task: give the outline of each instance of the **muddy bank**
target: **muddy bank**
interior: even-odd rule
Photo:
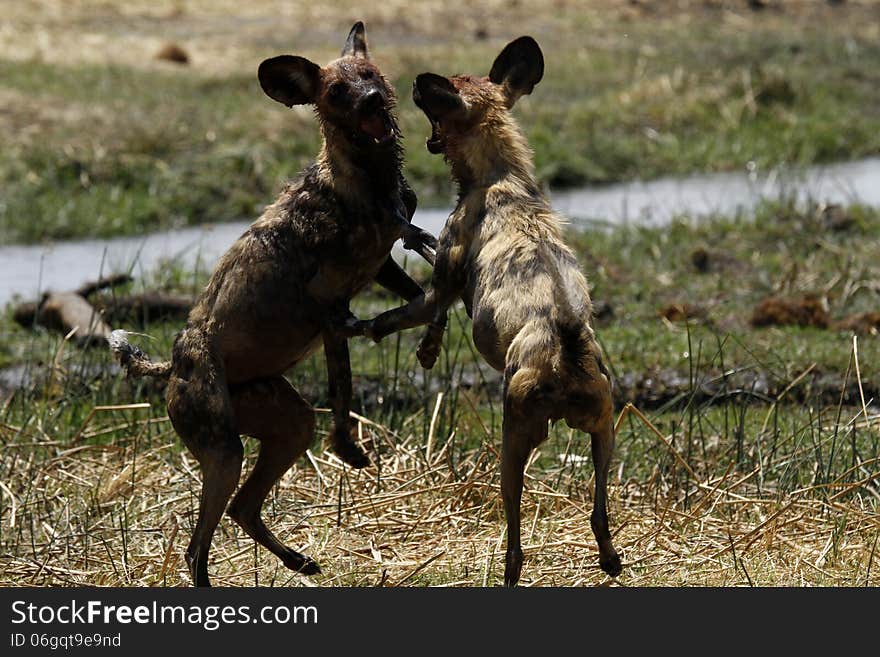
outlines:
[[[792,382],[755,369],[702,372],[692,382],[687,372],[666,369],[644,372],[626,372],[618,375],[614,382],[614,399],[618,408],[630,402],[644,410],[680,410],[689,405],[701,407],[730,403],[741,404],[771,404],[785,391],[780,404],[811,404],[819,406],[857,406],[861,404],[858,383],[852,376],[846,382],[840,373],[812,370],[787,391]],[[450,386],[444,378],[418,371],[403,376],[396,386],[376,377],[354,375],[353,410],[368,416],[375,416],[385,412],[410,413],[432,406],[438,394],[465,390],[473,397],[489,398],[500,404],[502,376],[493,370],[485,370],[482,375],[472,368],[461,374]],[[89,387],[123,375],[116,363],[92,361],[59,368],[50,363],[21,364],[0,369],[0,402],[17,394],[41,394],[50,387],[76,393],[87,391]],[[300,380],[295,369],[290,378],[303,396],[318,406],[327,406],[326,382]],[[140,379],[129,385],[138,386],[140,396],[162,395],[164,382],[153,379]],[[865,399],[880,398],[880,384],[873,380],[862,380]]]
[[[644,409],[680,409],[688,404],[702,406],[732,402],[739,404],[774,402],[788,387],[792,381],[778,379],[765,372],[750,370],[742,371],[703,373],[692,383],[687,372],[679,372],[672,369],[645,373],[625,373],[616,380],[615,399],[618,405],[629,401]],[[856,406],[861,404],[858,383],[852,376],[846,382],[840,373],[821,372],[814,369],[784,394],[781,403],[810,404],[821,406],[835,406],[842,402],[846,406]],[[863,381],[862,385],[866,399],[876,398],[880,390],[876,381]]]

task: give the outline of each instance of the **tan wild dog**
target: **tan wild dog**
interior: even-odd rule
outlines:
[[[417,76],[412,97],[430,120],[434,131],[426,146],[434,154],[443,153],[459,187],[459,201],[440,235],[430,292],[424,297],[358,325],[375,341],[397,330],[429,324],[417,354],[423,366],[431,369],[438,355],[450,305],[461,295],[473,324],[473,342],[490,365],[504,374],[504,407],[501,476],[503,498],[508,527],[505,584],[513,587],[519,579],[523,561],[520,539],[520,507],[525,463],[533,449],[547,438],[549,421],[564,419],[568,425],[591,434],[595,477],[595,495],[591,523],[599,547],[601,568],[613,577],[621,572],[621,561],[612,544],[606,509],[607,477],[614,444],[610,377],[591,327],[592,307],[587,283],[571,250],[562,242],[560,224],[535,178],[530,148],[510,111],[519,97],[530,92],[543,76],[543,56],[536,41],[524,36],[507,45],[494,62],[488,77],[461,75],[449,78],[429,73]]]
[[[370,461],[352,439],[350,429],[351,373],[345,327],[350,299],[374,281],[409,300],[423,293],[390,256],[392,245],[400,236],[431,260],[424,244],[437,245],[432,237],[409,224],[417,200],[403,177],[393,89],[369,58],[363,24],[358,21],[352,29],[340,57],[323,68],[302,57],[284,55],[263,61],[257,74],[265,94],[285,105],[310,104],[315,107],[324,140],[317,161],[292,182],[221,258],[174,344],[171,362],[153,363],[143,352],[127,343],[124,331],[113,332],[110,343],[128,374],[167,377],[166,406],[175,430],[200,463],[203,481],[198,517],[186,555],[195,585],[209,585],[207,565],[212,536],[240,478],[243,454],[241,433],[260,439],[260,453],[252,471],[229,505],[228,514],[255,540],[279,557],[287,567],[308,575],[321,572],[316,562],[279,542],[260,518],[262,505],[272,487],[314,440],[315,412],[282,375],[324,342],[333,417],[332,442],[337,455],[354,467],[365,467]]]

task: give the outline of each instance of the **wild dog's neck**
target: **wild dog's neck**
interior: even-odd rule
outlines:
[[[398,143],[390,147],[372,152],[368,152],[355,148],[345,137],[329,126],[322,125],[322,145],[316,161],[320,170],[324,171],[326,181],[339,194],[345,197],[364,199],[396,193],[400,177],[402,157]]]
[[[487,113],[483,121],[468,134],[459,139],[447,157],[451,162],[453,176],[458,183],[462,194],[479,187],[489,187],[500,182],[507,182],[523,189],[525,193],[531,195],[541,192],[535,177],[532,152],[518,125],[506,112]]]

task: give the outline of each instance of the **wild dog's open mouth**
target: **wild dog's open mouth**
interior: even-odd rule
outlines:
[[[422,92],[419,88],[418,82],[414,82],[413,87],[413,99],[417,107],[420,108],[431,123],[432,131],[431,135],[426,141],[426,146],[428,151],[433,154],[440,154],[444,152],[445,148],[445,144],[439,119],[435,118],[424,101]]]
[[[361,131],[376,145],[382,145],[390,143],[396,136],[395,130],[387,112],[382,109],[381,108],[361,119],[359,126]]]
[[[445,148],[445,142],[442,135],[439,121],[435,120],[430,117],[428,117],[431,123],[432,129],[432,133],[429,139],[426,140],[426,146],[429,152],[433,154],[439,154],[443,152]]]
[[[466,117],[466,107],[457,90],[449,79],[429,72],[418,75],[413,84],[412,96],[415,104],[422,110],[431,123],[432,133],[426,144],[428,151],[433,154],[441,154],[446,152],[447,146],[447,139],[450,127]]]

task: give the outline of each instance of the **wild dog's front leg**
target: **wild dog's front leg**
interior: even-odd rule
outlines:
[[[448,303],[441,308],[440,303],[445,302],[443,298],[439,297],[436,289],[432,289],[425,295],[421,295],[403,306],[382,313],[371,320],[356,322],[362,334],[378,342],[388,335],[403,330],[429,324],[435,324],[437,316],[442,316],[444,325]],[[440,338],[444,328],[440,325]],[[432,334],[432,329],[429,328],[428,334]]]
[[[403,203],[405,209],[407,222],[411,222],[417,208],[418,201],[417,196],[408,183],[408,182],[401,174],[399,181],[400,197]]]
[[[377,342],[390,333],[429,323],[429,328],[423,338],[417,353],[421,364],[430,369],[438,356],[449,308],[464,290],[467,276],[466,247],[462,240],[456,239],[460,232],[451,219],[441,235],[432,280],[432,289],[423,297],[418,298],[406,305],[383,313],[370,321],[361,323],[365,334]]]
[[[388,212],[400,223],[403,245],[405,249],[415,251],[425,259],[429,264],[434,265],[435,259],[435,254],[438,244],[437,239],[428,232],[411,223],[417,204],[417,197],[402,177],[400,183],[400,192],[398,197],[389,202]]]
[[[412,224],[407,223],[403,229],[402,241],[405,249],[414,251],[420,255],[426,261],[431,265],[435,264],[436,255],[432,253],[432,249],[436,249],[437,243],[436,238],[428,232]]]
[[[375,278],[376,282],[391,291],[407,299],[410,303],[404,306],[385,312],[371,320],[356,320],[351,313],[341,326],[348,336],[364,335],[378,342],[387,335],[400,330],[424,324],[433,312],[433,306],[425,309],[426,297],[420,285],[411,279],[405,271],[389,256]]]
[[[368,457],[352,439],[350,423],[350,410],[352,394],[352,386],[350,360],[347,339],[328,325],[322,332],[328,376],[328,392],[331,404],[333,419],[331,434],[333,448],[338,457],[355,468],[363,468],[370,464]]]
[[[380,269],[375,278],[376,282],[386,289],[400,296],[408,301],[412,301],[417,298],[424,295],[424,292],[420,285],[409,276],[397,263],[390,254]]]
[[[429,322],[435,313],[435,298],[434,291],[430,290],[427,295],[420,296],[403,306],[385,312],[368,321],[363,321],[359,323],[365,335],[378,342],[386,336],[399,331],[423,325]]]
[[[442,233],[432,278],[432,292],[434,296],[433,313],[417,350],[417,357],[421,365],[426,369],[431,369],[439,356],[448,317],[448,310],[465,289],[467,277],[467,257],[468,249],[467,238],[459,223],[450,220]]]

